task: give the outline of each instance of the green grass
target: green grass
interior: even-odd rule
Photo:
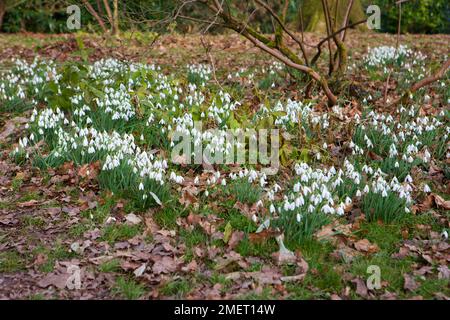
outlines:
[[[115,285],[112,289],[112,293],[117,296],[119,296],[125,299],[131,300],[135,300],[140,298],[145,292],[145,287],[141,284],[140,284],[135,281],[134,280],[123,277],[119,277],[116,281]]]
[[[21,197],[19,201],[21,202],[25,202],[33,200],[40,200],[44,197],[37,191],[32,191],[34,192],[29,192]]]
[[[54,266],[56,261],[66,260],[74,257],[77,255],[73,252],[69,251],[69,249],[63,246],[60,240],[56,240],[54,245],[51,249],[43,246],[39,246],[33,250],[33,254],[34,258],[39,254],[43,254],[48,258],[43,264],[38,267],[39,271],[47,273],[54,271]]]
[[[388,285],[386,289],[392,292],[400,293],[403,289],[403,274],[411,271],[412,260],[408,258],[402,259],[393,259],[389,253],[385,252],[379,252],[370,257],[358,257],[353,261],[349,270],[352,275],[356,276],[360,276],[366,279],[369,275],[367,272],[367,268],[372,265],[379,266],[381,273],[381,281],[387,281]]]
[[[11,186],[14,192],[15,190],[15,192],[19,191],[19,190],[23,183],[23,179],[21,178],[14,178],[11,182]]]
[[[11,251],[0,252],[0,272],[5,273],[15,272],[19,271],[24,270],[25,266],[25,262],[18,252],[10,250]]]
[[[225,219],[230,222],[231,226],[232,226],[233,230],[239,230],[243,231],[247,233],[251,233],[256,231],[257,227],[248,217],[244,216],[244,214],[235,209],[230,209],[225,216]]]
[[[270,259],[272,253],[278,251],[278,245],[274,239],[270,239],[264,243],[253,243],[246,237],[241,241],[240,241],[235,250],[243,256],[256,256],[265,258]]]
[[[13,207],[15,206],[11,203],[4,202],[0,202],[0,209],[8,209]]]
[[[192,289],[193,288],[193,284],[190,280],[184,279],[178,279],[171,281],[167,282],[160,288],[159,292],[165,296],[170,296],[175,298],[176,299],[181,299],[185,297]]]
[[[442,293],[448,297],[450,294],[449,283],[449,279],[431,279],[427,278],[425,281],[421,280],[416,280],[418,284],[420,284],[419,288],[416,289],[413,293],[417,295],[423,296],[424,299],[436,299],[435,293]]]
[[[185,260],[186,262],[190,262],[194,257],[194,247],[202,244],[204,245],[208,243],[209,239],[208,237],[199,226],[196,226],[192,231],[184,229],[180,229],[180,234],[181,242],[185,244],[186,245]]]
[[[90,223],[82,222],[77,223],[79,224],[74,224],[69,230],[68,232],[70,236],[75,237],[79,237],[83,236],[83,234],[91,229],[92,225]]]
[[[162,228],[169,230],[174,230],[177,226],[176,221],[178,217],[180,217],[184,209],[182,208],[170,206],[168,207],[162,208],[162,209],[153,214],[154,221]]]
[[[24,215],[26,216],[22,216],[21,219],[24,225],[28,227],[35,227],[40,228],[44,226],[45,225],[45,221],[40,217],[36,217],[28,215]]]
[[[242,203],[253,204],[257,202],[261,198],[262,194],[262,190],[260,186],[249,183],[246,179],[237,179],[230,184],[225,190],[227,190],[228,194],[234,196],[236,200]]]
[[[112,244],[118,241],[123,241],[132,238],[137,235],[142,231],[142,225],[114,224],[108,225],[103,229],[103,234],[100,240],[106,241],[111,244]]]
[[[28,299],[31,300],[46,300],[45,296],[43,294],[37,293],[35,294],[30,295]]]
[[[113,259],[111,260],[103,263],[99,266],[99,270],[104,273],[116,272],[120,271],[120,261],[117,259]]]
[[[238,299],[249,300],[272,300],[277,299],[277,296],[272,293],[272,288],[270,287],[264,287],[261,293],[257,293],[253,292],[239,296]]]

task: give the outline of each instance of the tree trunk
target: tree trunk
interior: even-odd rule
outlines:
[[[330,15],[333,19],[336,26],[338,29],[344,22],[344,20],[348,20],[349,24],[362,20],[366,17],[361,0],[354,0],[351,9],[348,13],[346,11],[351,0],[327,0],[330,10]],[[321,1],[315,0],[304,0],[298,11],[303,14],[303,21],[304,31],[322,32],[326,32],[326,26],[324,14],[321,4]],[[358,25],[358,29],[365,29],[364,25]]]
[[[101,28],[104,33],[107,33],[107,30],[105,25],[102,19],[97,13],[90,3],[86,0],[83,0],[83,2],[88,11],[92,14],[99,24]]]
[[[117,35],[119,32],[119,9],[118,0],[114,0],[113,7],[114,12],[113,13],[113,26],[112,31],[113,35]]]
[[[6,0],[0,0],[0,31],[2,30],[3,20],[4,16],[6,12]]]

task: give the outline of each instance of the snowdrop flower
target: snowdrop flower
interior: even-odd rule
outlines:
[[[273,204],[271,204],[269,210],[271,214],[272,212],[272,214],[276,212],[275,208]]]
[[[369,193],[370,190],[368,185],[366,185],[363,190],[363,191],[365,194]]]
[[[426,193],[430,193],[431,191],[430,187],[427,185],[429,184],[425,184],[424,187],[423,191]]]

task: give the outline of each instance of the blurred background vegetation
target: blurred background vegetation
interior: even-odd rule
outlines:
[[[59,33],[69,32],[66,26],[67,15],[66,9],[69,4],[78,4],[82,10],[82,27],[84,31],[99,31],[98,26],[94,18],[87,11],[80,1],[58,0],[0,0],[0,31],[10,33],[18,32]],[[177,5],[177,0],[119,0],[120,14],[120,30],[128,30],[155,31],[160,33],[174,30],[181,33],[186,33],[198,31],[199,27],[196,22],[187,20],[179,20],[175,23],[167,24],[167,18],[172,15]],[[402,33],[450,33],[450,0],[411,0],[402,5]],[[315,15],[320,7],[320,0],[292,0],[289,6],[286,21],[293,28],[300,30],[301,26],[299,13],[303,12],[303,26],[306,31],[320,31],[320,26]],[[397,29],[398,8],[395,4],[396,0],[356,0],[354,7],[354,20],[363,15],[368,5],[374,4],[381,7],[381,32],[395,33]],[[229,0],[234,2],[237,9],[242,13],[252,13],[251,22],[257,25],[261,32],[272,32],[272,22],[269,16],[262,10],[254,12],[250,5],[251,1]],[[106,21],[106,14],[102,8],[102,0],[88,0]],[[184,8],[191,11],[188,16],[202,15],[203,8],[194,5]],[[265,0],[276,9],[280,2],[276,0]],[[223,32],[220,28],[212,28],[211,32]],[[342,5],[347,0],[341,0]],[[337,0],[328,0],[333,3]]]

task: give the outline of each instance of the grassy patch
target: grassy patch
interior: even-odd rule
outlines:
[[[99,266],[99,270],[104,273],[116,272],[120,271],[120,261],[117,259],[113,259],[111,260],[103,263]]]
[[[33,251],[33,255],[37,256],[39,254],[44,254],[47,258],[45,262],[39,266],[39,270],[42,272],[48,273],[53,271],[54,267],[56,261],[69,259],[74,257],[77,255],[73,252],[71,252],[58,241],[56,241],[55,246],[51,249],[41,246],[38,247]]]
[[[25,262],[18,252],[14,251],[6,251],[4,252],[0,252],[0,272],[4,273],[15,272],[19,271],[24,270],[25,266]]]
[[[387,281],[387,291],[400,293],[403,287],[403,274],[411,271],[411,265],[413,261],[410,259],[406,259],[400,260],[391,258],[390,254],[385,252],[381,252],[369,257],[362,257],[355,259],[350,268],[350,273],[356,276],[360,276],[366,279],[369,275],[367,272],[367,268],[372,265],[375,265],[379,267],[381,272],[381,281]]]
[[[128,279],[124,277],[119,277],[116,281],[115,285],[112,290],[112,293],[126,299],[131,300],[135,300],[140,298],[145,292],[145,290],[144,286],[131,279]]]
[[[243,256],[257,256],[270,259],[272,254],[278,250],[278,245],[274,239],[270,239],[265,243],[253,243],[246,237],[237,245],[236,251]]]
[[[193,251],[195,246],[197,246],[201,244],[207,244],[209,240],[208,237],[203,231],[200,227],[196,226],[192,231],[184,229],[180,230],[180,235],[181,241],[186,245],[185,262],[189,262],[193,259],[194,255]]]
[[[142,226],[138,225],[116,224],[111,224],[113,225],[108,225],[104,228],[103,233],[101,240],[106,241],[111,244],[112,244],[118,241],[123,241],[132,238],[137,235],[142,231]]]
[[[172,296],[176,299],[181,299],[184,297],[192,290],[193,286],[192,282],[186,279],[178,279],[176,280],[170,281],[166,283],[161,287],[160,292],[162,294],[166,296]]]

